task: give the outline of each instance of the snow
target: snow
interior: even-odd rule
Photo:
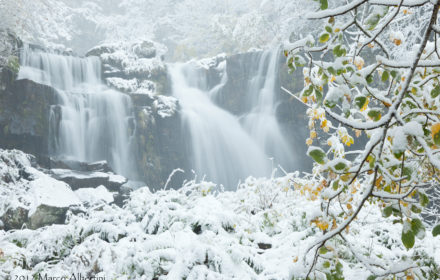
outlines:
[[[45,174],[40,173],[40,178],[30,182],[30,188],[29,192],[33,197],[32,203],[30,204],[29,215],[30,217],[34,213],[39,205],[44,205],[57,207],[62,208],[67,208],[74,205],[79,205],[82,203],[80,201],[71,189],[70,186],[63,182],[54,179]]]
[[[128,79],[125,79],[117,77],[109,77],[111,78],[106,78],[107,84],[108,85],[117,89],[124,92],[134,92],[137,90],[138,86],[138,82],[136,78],[127,80]]]
[[[127,180],[124,176],[115,174],[109,174],[109,182],[114,183],[121,184],[121,185],[127,182]]]
[[[308,198],[301,193],[312,183],[311,178],[302,178],[289,174],[282,178],[264,179],[249,178],[234,192],[223,192],[212,183],[190,181],[180,190],[163,190],[152,194],[146,186],[133,192],[124,208],[108,205],[88,210],[87,215],[76,215],[70,214],[66,225],[55,225],[32,231],[27,229],[8,232],[0,231],[0,245],[5,255],[4,262],[0,262],[0,277],[31,274],[40,270],[53,275],[61,273],[97,273],[110,279],[193,279],[198,276],[216,279],[288,279],[304,277],[307,271],[311,255],[305,255],[307,247],[321,239],[323,234],[312,221],[320,216],[321,200]],[[371,273],[367,267],[353,258],[352,248],[358,256],[367,256],[368,262],[379,273],[389,270],[397,270],[396,263],[401,267],[413,263],[410,256],[423,249],[438,262],[440,257],[440,242],[428,232],[423,240],[417,240],[415,248],[407,251],[400,242],[401,224],[392,224],[383,217],[377,205],[368,203],[350,227],[350,234],[344,234],[352,245],[348,246],[338,238],[328,242],[329,257],[336,246],[346,279],[366,279]],[[111,194],[100,187],[94,189],[83,189],[75,192],[84,202],[97,203],[97,199],[110,198]],[[22,268],[11,261],[19,255],[30,266]],[[323,271],[327,271],[320,260],[317,265]],[[263,250],[258,245],[263,243],[271,246]],[[331,213],[336,213],[338,208],[331,208]]]
[[[409,135],[418,136],[423,137],[424,135],[423,129],[421,124],[415,121],[411,121],[411,122],[405,124],[403,127],[404,132]]]
[[[177,108],[177,102],[178,102],[176,98],[170,96],[158,95],[156,100],[153,103],[154,108],[157,110],[158,115],[162,117],[163,118],[171,117],[171,116],[175,115]]]
[[[9,209],[13,209],[20,207],[29,210],[29,217],[33,214],[38,206],[43,204],[45,205],[64,208],[69,206],[81,204],[70,188],[67,184],[56,180],[36,169],[31,166],[31,156],[17,150],[4,150],[0,149],[0,178],[4,178],[0,182],[0,217]],[[23,174],[27,174],[25,177]]]
[[[113,194],[108,191],[105,187],[101,185],[95,188],[85,188],[79,189],[75,191],[75,194],[82,203],[90,205],[96,205],[104,203],[108,204],[113,202],[114,201]]]
[[[111,176],[107,173],[97,171],[93,172],[84,172],[76,171],[68,169],[51,169],[51,172],[56,176],[60,178],[65,178],[72,177],[78,179],[79,179],[100,178],[105,179]]]

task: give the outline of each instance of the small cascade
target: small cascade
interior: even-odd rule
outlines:
[[[50,137],[51,141],[50,148],[52,154],[59,157],[88,162],[102,160],[107,160],[115,171],[130,178],[136,178],[136,170],[133,155],[135,125],[131,101],[130,97],[117,91],[110,89],[101,82],[101,65],[99,59],[95,57],[83,58],[72,57],[32,50],[25,47],[21,54],[21,66],[18,79],[27,79],[54,87],[58,91],[59,105],[51,106],[50,123]]]
[[[244,179],[249,176],[266,176],[270,174],[270,162],[264,152],[241,125],[238,118],[215,104],[210,97],[209,91],[203,90],[203,73],[194,65],[190,64],[170,65],[170,72],[174,96],[179,99],[184,127],[188,134],[191,144],[192,164],[198,175],[206,175],[208,180],[223,184],[225,188],[230,190],[235,188],[240,179]]]

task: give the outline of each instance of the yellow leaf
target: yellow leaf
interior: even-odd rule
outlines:
[[[440,123],[435,123],[437,124],[432,125],[431,129],[432,135],[433,140],[436,145],[440,145]]]
[[[365,111],[367,109],[369,102],[369,98],[366,98],[366,100],[363,106],[360,110],[361,111]]]
[[[337,228],[336,220],[334,219],[332,223],[332,228],[331,229],[333,230]]]

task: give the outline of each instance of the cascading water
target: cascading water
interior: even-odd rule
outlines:
[[[265,176],[269,170],[269,160],[253,139],[246,132],[241,125],[237,117],[217,106],[210,98],[209,93],[200,89],[197,78],[202,75],[192,64],[178,64],[171,67],[170,71],[174,96],[179,99],[184,127],[188,130],[191,144],[192,163],[197,174],[206,175],[208,179],[218,183],[222,183],[228,189],[234,189],[239,180],[251,175],[258,176]]]
[[[277,102],[276,97],[278,86],[279,49],[256,53],[252,63],[247,67],[255,67],[258,71],[250,71],[246,92],[241,93],[247,95],[245,107],[249,109],[240,116],[236,116],[225,110],[215,103],[228,79],[225,68],[220,83],[210,90],[206,82],[206,73],[192,63],[172,65],[170,70],[174,96],[179,99],[182,110],[183,125],[188,132],[191,143],[192,164],[198,175],[206,175],[208,180],[223,184],[228,189],[234,189],[239,181],[249,176],[269,176],[274,163],[288,164],[293,160],[291,150],[283,135],[275,115]],[[220,66],[228,67],[225,60]]]
[[[57,90],[60,104],[51,107],[50,123],[51,127],[50,132],[52,154],[64,158],[88,162],[102,160],[107,160],[115,171],[130,178],[136,177],[132,148],[134,131],[135,127],[132,112],[132,105],[129,96],[111,89],[101,83],[101,65],[99,59],[94,57],[80,58],[35,51],[25,47],[21,54],[21,66],[18,79],[28,79],[51,86]]]
[[[252,77],[250,77],[246,94],[249,111],[242,115],[242,121],[245,128],[262,149],[279,164],[283,166],[290,166],[294,158],[292,150],[284,136],[276,116],[277,98],[277,94],[280,90],[279,77],[280,48],[276,48],[260,53],[255,53],[256,58],[251,60],[256,64],[248,66],[257,69],[256,73],[252,73]]]

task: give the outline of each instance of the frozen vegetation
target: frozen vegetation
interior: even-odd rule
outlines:
[[[311,258],[305,257],[307,248],[314,242],[323,236],[323,229],[335,226],[320,219],[321,205],[324,199],[319,193],[320,186],[311,175],[288,174],[279,178],[265,179],[248,178],[235,192],[224,192],[213,183],[197,180],[191,180],[178,190],[162,190],[152,193],[146,186],[133,191],[122,208],[114,205],[105,188],[82,189],[72,193],[67,185],[55,204],[48,200],[43,201],[56,206],[81,205],[82,211],[68,211],[66,224],[49,225],[35,230],[28,229],[26,225],[20,230],[0,231],[0,277],[19,275],[33,275],[39,272],[61,276],[77,273],[92,276],[105,276],[110,279],[299,279],[306,275]],[[400,240],[401,224],[390,224],[382,215],[375,200],[371,200],[358,217],[342,235],[327,243],[320,251],[322,258],[317,265],[316,276],[327,274],[346,279],[365,279],[374,273],[379,275],[395,272],[410,267],[411,275],[425,275],[438,272],[440,237],[433,237],[428,230],[416,237],[424,240],[408,251]],[[2,151],[2,176],[9,174],[15,177],[7,185],[8,189],[22,189],[28,185],[39,185],[47,176],[31,167],[26,155],[17,151]],[[21,193],[19,200],[33,203],[41,200],[32,192]],[[24,170],[33,175],[32,179],[19,178],[18,170]],[[1,201],[14,201],[10,194],[1,193]],[[328,210],[337,216],[342,211],[338,206]],[[353,205],[363,194],[355,193]],[[61,182],[51,179],[52,184],[65,185]],[[18,206],[12,203],[1,208]],[[359,187],[354,184],[353,193]],[[45,194],[39,188],[37,194]]]

